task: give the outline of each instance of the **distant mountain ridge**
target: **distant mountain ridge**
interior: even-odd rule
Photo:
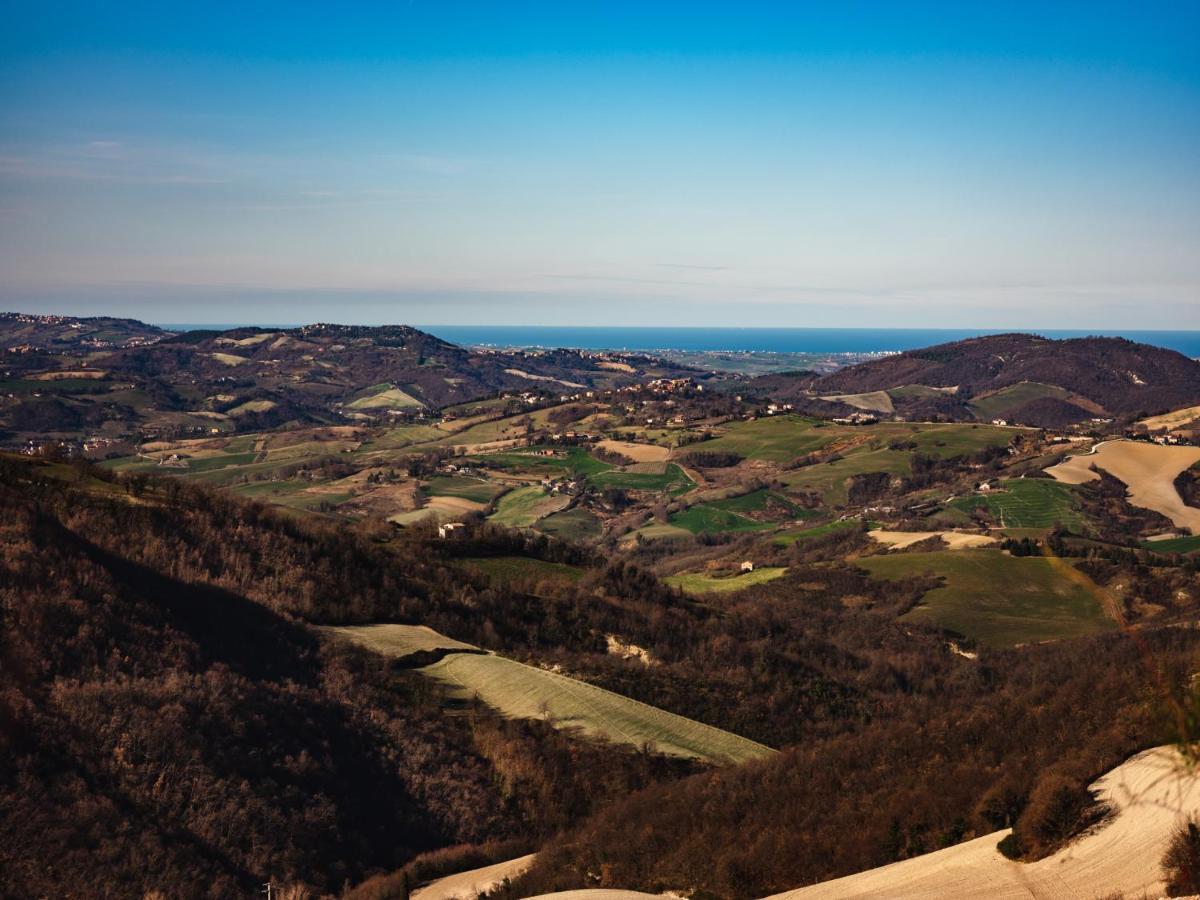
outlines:
[[[0,312],[0,350],[17,349],[55,351],[110,349],[151,343],[173,334],[158,327],[133,319],[113,317],[79,317],[8,312]]]
[[[1137,417],[1200,403],[1200,363],[1174,351],[1119,338],[1103,337],[1055,340],[1029,334],[1015,333],[980,337],[907,352],[844,369],[817,380],[802,378],[795,387],[822,397],[846,398],[883,391],[889,395],[894,414],[909,418],[938,415],[965,420],[1001,420],[1051,427],[1097,418]]]
[[[10,389],[0,400],[0,429],[12,436],[69,435],[81,432],[125,433],[132,428],[182,428],[181,433],[206,433],[235,421],[239,430],[276,427],[286,423],[328,424],[376,420],[387,415],[436,410],[501,394],[574,395],[587,390],[615,388],[650,377],[699,374],[692,370],[645,355],[564,350],[513,351],[469,350],[407,325],[361,326],[320,323],[287,329],[249,328],[174,333],[130,319],[47,316],[11,313],[0,315],[0,353]]]

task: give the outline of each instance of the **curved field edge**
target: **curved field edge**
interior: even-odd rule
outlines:
[[[1172,832],[1200,809],[1200,780],[1172,747],[1159,747],[1134,756],[1096,781],[1092,786],[1099,799],[1112,805],[1117,813],[1108,821],[1047,858],[1026,864],[1005,858],[995,847],[1011,830],[1005,829],[938,851],[871,870],[776,895],[767,900],[843,900],[884,896],[897,900],[931,897],[954,897],[963,900],[1048,900],[1059,897],[1162,896],[1165,889],[1160,862]]]
[[[474,646],[444,636],[423,625],[379,624],[322,629],[389,657],[399,658],[429,651],[447,652],[441,661],[416,669],[466,699],[476,698],[509,718],[546,718],[559,728],[577,728],[585,733],[635,747],[652,744],[659,753],[697,758],[716,763],[739,762],[771,756],[777,751],[743,737],[566,676],[481,651]]]
[[[512,880],[527,870],[533,863],[535,855],[529,854],[521,857],[441,877],[414,891],[411,895],[412,900],[469,900],[483,893],[494,890],[506,880]]]
[[[547,718],[558,728],[577,728],[589,734],[636,747],[651,744],[659,752],[669,755],[700,758],[713,762],[739,762],[771,756],[775,751],[761,744],[720,729],[666,711],[579,680],[494,655],[472,655],[455,653],[419,670],[467,698],[477,697],[484,703],[511,718]]]

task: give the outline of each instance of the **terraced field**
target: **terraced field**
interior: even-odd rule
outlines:
[[[1041,557],[1011,557],[998,550],[952,550],[927,553],[903,553],[863,558],[855,563],[879,579],[897,579],[928,574],[943,578],[943,585],[926,593],[919,604],[903,618],[925,622],[955,631],[989,646],[997,647],[1080,636],[1116,628],[1101,606],[1098,590],[1088,591],[1086,578],[1069,577],[1056,569],[1056,561]]]
[[[1002,483],[1000,490],[957,498],[948,506],[968,514],[978,507],[986,508],[1002,528],[1050,528],[1057,522],[1077,533],[1087,531],[1087,523],[1077,508],[1072,487],[1042,478],[1032,479],[1011,479]]]

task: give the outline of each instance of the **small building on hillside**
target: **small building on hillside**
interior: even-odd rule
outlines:
[[[741,562],[740,569],[743,572],[753,572],[755,567],[754,562],[749,560]]]
[[[461,537],[465,534],[465,523],[459,522],[450,522],[439,525],[439,538],[444,539],[449,539]]]

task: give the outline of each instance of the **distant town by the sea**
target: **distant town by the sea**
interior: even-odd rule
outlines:
[[[1141,330],[969,329],[812,328],[655,327],[442,325],[415,325],[449,342],[470,346],[505,348],[569,348],[603,350],[707,352],[728,351],[740,352],[834,354],[861,354],[899,352],[983,335],[1025,330],[1056,339],[1095,336],[1115,336],[1175,350],[1193,358],[1200,357],[1200,331]],[[164,324],[165,329],[177,330],[233,328],[237,325],[196,325]]]

